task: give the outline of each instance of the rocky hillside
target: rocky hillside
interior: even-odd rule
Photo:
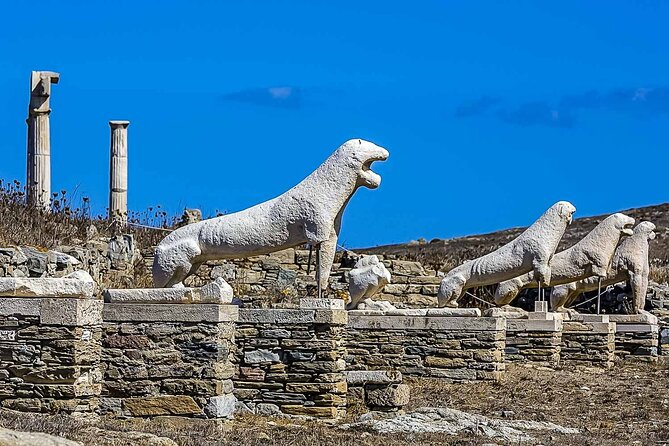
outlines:
[[[491,233],[450,239],[434,239],[428,243],[415,241],[403,244],[381,246],[355,250],[360,253],[393,255],[400,259],[417,260],[435,269],[449,270],[466,260],[478,257],[492,251],[505,244],[520,234],[525,228],[514,228]],[[669,266],[669,233],[667,229],[669,225],[669,203],[620,211],[634,218],[639,222],[646,220],[655,223],[657,227],[657,237],[651,244],[650,257],[652,263],[656,270]],[[609,214],[575,219],[568,229],[561,243],[559,250],[567,248],[581,239]]]

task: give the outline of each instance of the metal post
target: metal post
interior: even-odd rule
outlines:
[[[597,306],[597,313],[598,315],[601,314],[601,282],[602,278],[600,276],[598,279],[598,287]]]

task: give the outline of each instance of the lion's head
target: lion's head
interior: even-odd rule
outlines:
[[[574,212],[575,214],[576,209],[570,202],[566,201],[560,201],[551,206],[550,210],[558,214],[561,218],[569,224],[573,223],[572,222]]]
[[[647,240],[651,240],[655,239],[656,235],[655,231],[656,225],[648,221],[644,221],[635,226],[633,230],[634,234],[646,234]]]
[[[351,168],[357,171],[357,186],[363,186],[372,189],[379,187],[381,180],[381,176],[371,170],[371,164],[376,161],[385,161],[389,156],[389,152],[384,148],[367,141],[359,139],[352,139],[343,144],[340,148],[341,154],[345,159]]]
[[[613,221],[614,227],[620,231],[622,235],[629,236],[633,234],[632,228],[635,222],[634,218],[633,218],[621,213],[616,213],[606,218]]]

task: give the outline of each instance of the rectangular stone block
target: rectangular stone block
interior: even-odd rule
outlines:
[[[506,322],[507,328],[507,332],[525,332],[534,331],[557,332],[562,331],[563,321],[559,319],[549,320],[540,320],[518,319],[508,319]]]
[[[315,310],[314,317],[314,322],[323,324],[346,325],[348,322],[348,312],[345,310]]]
[[[480,317],[481,313],[480,309],[476,308],[428,308],[426,314],[427,316],[432,317]]]
[[[64,298],[49,298],[45,299],[41,299],[40,323],[47,325],[83,326],[94,325],[98,325],[102,323],[102,313],[103,303],[101,300]]]
[[[479,331],[495,331],[504,330],[506,323],[505,318],[491,318],[483,317],[479,318],[465,317],[422,317],[418,316],[414,317],[408,316],[372,316],[349,314],[349,321],[348,326],[355,329],[392,329],[415,330],[437,330],[470,331],[474,332]]]
[[[29,316],[40,316],[41,300],[33,298],[24,298],[0,297],[0,316],[12,316],[16,315]]]
[[[344,310],[344,299],[310,298],[300,298],[300,309],[321,309],[340,310]]]
[[[230,303],[232,299],[231,293],[229,298],[222,297],[219,293],[207,293],[202,291],[202,288],[145,288],[143,289],[109,289],[104,291],[104,300],[108,303],[125,303],[154,304],[160,303],[187,304],[207,303],[212,304],[225,304]]]
[[[11,297],[40,297],[44,298],[49,297],[58,298],[62,297],[69,298],[92,298],[94,294],[96,285],[94,281],[88,281],[72,278],[25,278],[3,277],[0,280],[0,296]]]
[[[620,323],[648,324],[655,325],[659,322],[655,315],[648,313],[643,313],[641,314],[632,314],[628,315],[612,314],[609,315],[609,320],[613,322]]]
[[[299,310],[277,309],[240,309],[239,314],[239,322],[244,323],[291,324],[311,323],[315,322],[315,310]]]
[[[105,303],[103,311],[103,321],[150,322],[224,322],[237,321],[239,314],[239,308],[235,305],[203,304],[184,305],[180,304],[148,304],[126,303]]]
[[[641,323],[637,324],[625,323],[616,323],[616,333],[628,333],[639,332],[658,333],[658,325],[646,324]]]
[[[370,384],[383,384],[402,383],[402,375],[399,371],[371,370],[370,371],[364,370],[358,370],[354,371],[350,371],[346,372],[348,385],[355,386]]]

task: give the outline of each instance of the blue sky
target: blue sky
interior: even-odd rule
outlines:
[[[340,241],[350,247],[464,235],[529,224],[555,200],[572,200],[580,217],[668,201],[666,180],[669,130],[669,2],[620,0],[587,2],[478,1],[458,2],[312,2],[42,1],[5,3],[0,19],[0,178],[24,180],[28,83],[31,69],[60,71],[61,82],[53,88],[51,117],[53,190],[66,189],[91,198],[94,210],[103,213],[107,204],[109,119],[129,119],[129,203],[135,211],[159,204],[176,214],[186,207],[200,207],[205,213],[237,211],[284,192],[310,173],[345,140],[358,137],[374,141],[390,150],[391,159],[374,167],[384,178],[379,190],[359,190],[347,209]]]

